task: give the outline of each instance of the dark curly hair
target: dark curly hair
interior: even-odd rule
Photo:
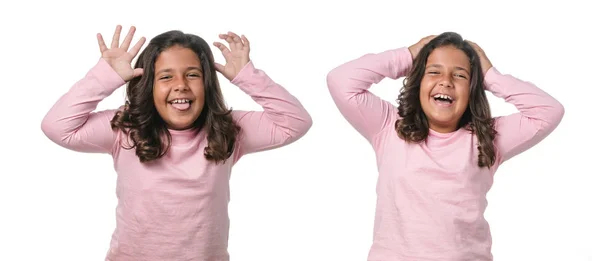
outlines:
[[[198,129],[205,128],[207,132],[208,144],[204,151],[205,159],[217,162],[223,162],[231,156],[237,135],[241,128],[234,123],[231,112],[227,107],[220,89],[215,67],[213,54],[207,42],[200,37],[192,34],[186,34],[177,30],[172,30],[161,34],[153,38],[142,52],[136,62],[135,68],[144,68],[143,75],[130,80],[125,91],[127,98],[123,109],[118,111],[111,121],[112,128],[120,130],[127,135],[133,143],[129,146],[122,145],[126,150],[135,148],[136,154],[141,162],[149,162],[160,158],[167,153],[171,143],[171,137],[166,125],[155,107],[153,100],[154,72],[156,59],[162,51],[174,46],[178,46],[191,49],[196,53],[200,61],[204,80],[205,102],[201,114],[192,126]]]
[[[418,143],[427,139],[429,132],[429,123],[420,103],[420,83],[424,75],[427,60],[432,51],[439,47],[451,45],[464,52],[469,57],[471,76],[469,99],[467,107],[458,124],[458,128],[465,128],[476,135],[478,140],[478,167],[491,167],[496,159],[494,140],[497,133],[494,127],[494,122],[484,88],[484,76],[481,65],[480,59],[474,48],[457,33],[447,32],[434,38],[422,48],[415,58],[410,72],[404,80],[404,85],[397,99],[399,105],[398,112],[400,117],[395,124],[395,128],[400,138],[410,142]]]

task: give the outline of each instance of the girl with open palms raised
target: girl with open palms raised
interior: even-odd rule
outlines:
[[[298,100],[260,70],[255,68],[249,57],[250,46],[248,40],[233,33],[218,35],[229,44],[215,43],[225,57],[225,65],[216,64],[209,46],[200,36],[170,30],[153,38],[132,67],[131,62],[145,43],[144,37],[130,48],[135,30],[133,26],[119,46],[121,27],[117,26],[109,49],[101,35],[97,35],[102,57],[94,67],[52,106],[42,122],[42,129],[49,139],[66,148],[80,152],[105,153],[112,156],[117,174],[117,223],[106,259],[123,261],[128,260],[230,260],[227,249],[229,224],[228,211],[230,173],[233,165],[245,154],[277,148],[291,143],[302,137],[312,125],[311,117]],[[233,111],[227,108],[221,93],[216,73],[217,71],[261,105],[265,111]],[[94,112],[99,102],[108,96],[127,82],[127,98],[124,106],[117,109]]]

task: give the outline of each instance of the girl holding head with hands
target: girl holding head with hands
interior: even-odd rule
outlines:
[[[117,26],[109,48],[99,33],[98,40],[102,57],[92,69],[55,103],[43,120],[42,129],[49,139],[61,146],[79,152],[111,154],[117,174],[117,191],[116,228],[113,234],[106,260],[204,260],[219,261],[230,260],[227,249],[229,226],[228,210],[229,194],[229,178],[233,166],[243,155],[282,147],[298,140],[309,130],[312,124],[311,117],[298,100],[261,70],[255,68],[249,57],[250,46],[248,40],[231,32],[218,36],[230,46],[215,42],[227,61],[224,65],[216,64],[209,46],[201,37],[171,30],[155,37],[141,53],[133,69],[131,63],[146,41],[143,37],[130,48],[136,28],[132,27],[120,45],[121,26]],[[263,107],[264,111],[232,111],[226,107],[219,85],[216,72],[220,73]],[[127,102],[118,109],[93,112],[101,101],[127,82]]]
[[[327,76],[328,87],[334,101],[343,116],[373,146],[378,164],[377,199],[373,240],[368,259],[374,261],[427,260],[446,261],[492,261],[490,229],[483,215],[487,204],[486,195],[492,185],[494,174],[502,163],[534,146],[546,137],[559,125],[564,113],[561,103],[532,84],[499,72],[492,64],[480,47],[455,33],[448,32],[437,36],[429,36],[410,46],[362,56],[333,69]],[[398,98],[398,108],[367,90],[386,77],[396,79],[406,77]],[[519,113],[492,118],[485,90],[517,107]]]

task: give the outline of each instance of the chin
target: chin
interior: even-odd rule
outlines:
[[[195,122],[198,118],[201,112],[202,111],[192,107],[186,110],[179,110],[168,105],[164,114],[161,112],[161,116],[167,124],[169,129],[178,130],[184,130],[189,129],[193,127]]]
[[[429,124],[429,128],[439,132],[452,132],[458,130],[458,124],[460,120],[461,116],[454,113],[439,111],[432,111],[425,112],[426,117]]]
[[[447,111],[442,111],[433,109],[429,109],[431,110],[425,111],[425,114],[429,123],[430,128],[434,128],[434,126],[443,128],[451,126],[456,125],[460,119],[460,117],[455,114],[455,113]]]

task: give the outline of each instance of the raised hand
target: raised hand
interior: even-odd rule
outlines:
[[[138,53],[145,42],[145,38],[143,37],[128,51],[136,29],[133,25],[131,28],[122,43],[119,47],[119,40],[122,27],[118,25],[113,36],[110,49],[107,47],[101,34],[99,32],[97,35],[98,42],[102,58],[110,64],[110,65],[121,77],[126,82],[134,78],[142,75],[143,71],[141,68],[133,69],[131,63],[133,59]]]
[[[422,48],[434,38],[438,35],[431,35],[421,39],[421,40],[414,44],[409,47],[408,48],[412,56],[413,60],[414,60]]]
[[[493,67],[492,63],[491,62],[481,47],[475,43],[467,40],[468,43],[474,48],[478,55],[479,56],[483,72],[484,76],[488,71],[489,69]]]
[[[223,44],[219,42],[215,42],[213,43],[216,47],[220,49],[226,61],[225,65],[215,63],[216,70],[219,72],[230,81],[234,79],[243,67],[250,61],[249,54],[250,48],[250,44],[247,38],[243,34],[241,37],[234,33],[230,32],[226,34],[220,34],[218,38],[225,40],[229,45],[229,49]]]

